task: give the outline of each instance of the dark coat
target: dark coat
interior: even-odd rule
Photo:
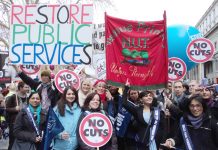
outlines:
[[[32,88],[31,89],[37,90],[41,96],[42,90],[43,87],[39,85],[43,82],[39,81],[36,81],[31,78],[24,73],[22,72],[18,74],[21,79],[28,85]],[[52,85],[47,87],[48,98],[51,100],[51,105],[52,107],[56,106],[57,101],[60,99],[60,94],[56,87],[55,86],[53,82],[51,83]]]
[[[131,102],[127,100],[127,95],[128,87],[125,87],[123,98],[123,105],[134,117],[137,122],[137,129],[136,133],[138,138],[137,142],[138,144],[137,148],[139,149],[148,150],[149,148],[150,128],[149,126],[148,130],[147,127],[150,125],[144,121],[143,112],[143,107],[141,106],[134,105],[130,104]],[[165,139],[165,123],[164,114],[161,110],[160,116],[160,120],[157,132],[155,136],[155,140],[157,147],[158,150],[159,148],[160,143],[163,143]],[[154,117],[153,108],[151,108],[151,118],[152,116],[151,127],[155,120],[154,119]],[[145,131],[147,130],[147,132]]]
[[[187,115],[184,115],[184,121],[186,122],[188,131],[193,145],[195,150],[218,150],[218,121],[213,119],[211,116],[212,115],[205,114],[202,121],[203,121],[203,123],[200,128],[196,129],[195,129],[187,117]],[[176,147],[179,147],[185,149],[185,144],[182,135],[181,130],[179,129],[177,134],[175,138],[174,138],[176,145]]]
[[[18,96],[16,99],[16,94],[14,94],[12,95],[8,97],[7,96],[6,103],[6,119],[9,124],[14,124],[16,117],[19,112],[19,111],[14,108],[17,106],[17,101],[19,106],[20,105],[20,101],[18,100]]]
[[[29,118],[28,117],[27,113],[25,109],[22,109],[17,116],[14,126],[14,132],[13,130],[14,137],[20,141],[30,142],[31,143],[35,143],[37,135],[33,126]],[[42,109],[40,116],[40,125],[38,127],[40,133],[45,130],[46,124],[46,112],[43,110]],[[38,144],[35,144],[36,148],[39,150],[40,144],[41,143],[37,143]]]

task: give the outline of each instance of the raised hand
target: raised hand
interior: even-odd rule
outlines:
[[[130,85],[129,79],[127,78],[125,85],[129,87]]]

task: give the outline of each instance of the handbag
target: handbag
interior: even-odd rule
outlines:
[[[24,141],[19,139],[15,139],[14,144],[13,142],[12,150],[36,150],[35,143],[28,141]]]

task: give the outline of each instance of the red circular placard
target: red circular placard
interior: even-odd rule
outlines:
[[[83,119],[80,124],[79,129],[79,133],[81,138],[84,143],[91,147],[100,147],[104,145],[109,141],[111,137],[113,132],[113,128],[111,122],[107,116],[100,113],[92,113],[83,118]],[[84,131],[89,128],[97,130],[100,128],[101,130],[106,129],[108,129],[108,135],[106,136],[97,136],[97,133],[94,137],[84,135]],[[104,123],[104,127],[97,127],[95,126],[87,127],[87,123],[88,124],[90,120],[95,120],[93,119],[98,120],[102,120]],[[101,139],[100,141],[98,140]]]

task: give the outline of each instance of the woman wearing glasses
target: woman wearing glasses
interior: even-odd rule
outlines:
[[[218,148],[218,121],[213,119],[210,114],[207,110],[207,106],[205,102],[201,96],[193,96],[189,98],[189,99],[186,110],[183,116],[180,120],[180,130],[179,128],[178,133],[174,138],[168,139],[167,139],[164,145],[169,148],[171,148],[175,147],[190,150],[217,150]]]

